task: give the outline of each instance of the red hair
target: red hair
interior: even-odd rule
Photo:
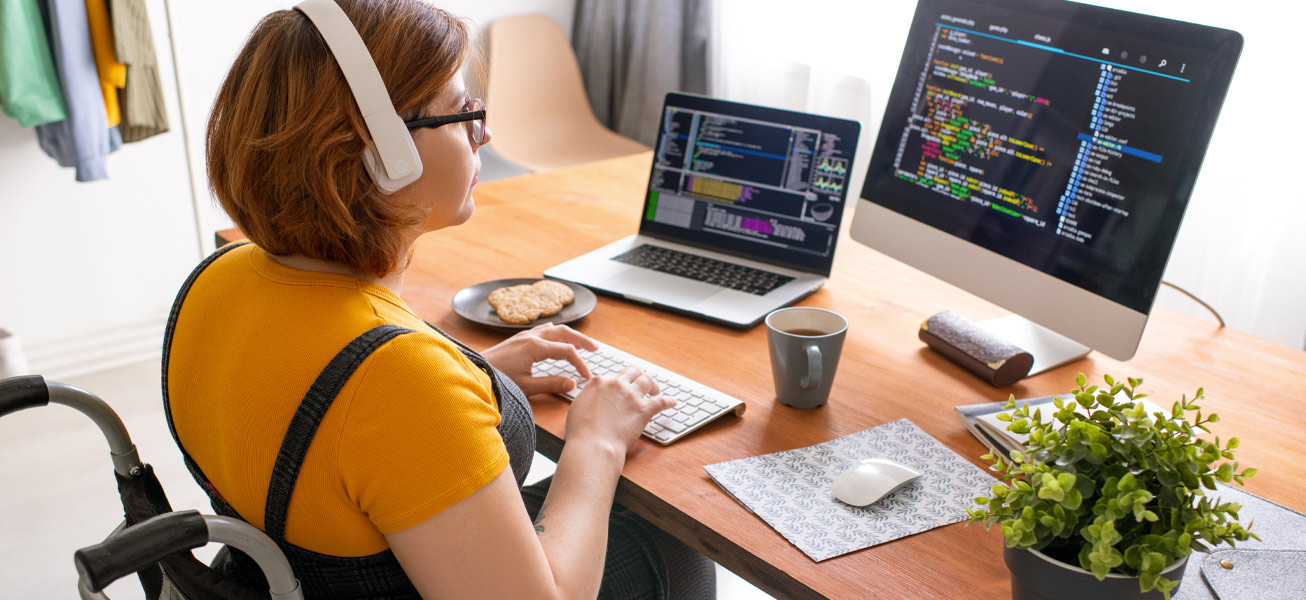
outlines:
[[[225,211],[254,243],[275,255],[296,254],[348,266],[363,274],[379,278],[399,268],[406,249],[401,231],[422,221],[422,214],[387,201],[364,170],[361,157],[370,136],[345,79],[321,35],[305,15],[292,9],[269,14],[254,29],[223,83],[214,104],[207,128],[207,166],[211,189]],[[413,120],[454,78],[471,51],[467,26],[451,14],[416,0],[337,0],[369,50],[400,117]]]

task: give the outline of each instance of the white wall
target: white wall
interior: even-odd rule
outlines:
[[[294,5],[291,1],[251,0],[205,2],[146,0],[156,44],[172,132],[128,146],[108,158],[109,180],[84,184],[75,183],[71,170],[61,169],[38,149],[33,131],[20,128],[16,121],[0,114],[0,326],[21,336],[33,371],[59,377],[159,353],[164,319],[177,290],[195,263],[212,248],[212,232],[229,224],[209,198],[203,171],[202,134],[211,102],[230,63],[253,25],[267,12]],[[499,16],[536,12],[549,14],[570,32],[575,0],[451,0],[437,4],[482,26]],[[174,70],[170,31],[174,38],[178,69]],[[183,139],[183,123],[190,139]]]
[[[199,255],[171,58],[168,53],[162,0],[146,2],[158,41],[161,74],[172,131],[122,148],[107,159],[109,180],[76,184],[72,169],[62,169],[39,149],[33,130],[20,128],[16,121],[0,116],[0,326],[20,334],[34,369],[59,371],[72,362],[134,357],[158,351],[162,321],[176,291]]]

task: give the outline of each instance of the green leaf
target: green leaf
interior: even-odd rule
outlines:
[[[1244,470],[1241,474],[1241,476],[1247,478],[1251,478],[1255,476],[1258,471],[1257,468],[1252,467]]]
[[[1082,493],[1077,489],[1072,488],[1064,493],[1064,497],[1061,501],[1061,506],[1071,510],[1077,510],[1082,505],[1083,499]]]
[[[1148,572],[1141,572],[1139,575],[1140,591],[1144,593],[1154,589],[1158,576],[1155,574]]]
[[[1012,421],[1012,417],[1010,413],[1002,412],[1003,413],[998,413],[993,417],[1000,421],[1007,422]]]
[[[1082,373],[1077,373],[1076,378],[1076,382],[1078,387],[1084,387],[1087,381],[1086,376]]]
[[[1131,473],[1125,473],[1120,479],[1116,485],[1117,489],[1123,492],[1131,491],[1136,488],[1137,483],[1133,474]]]
[[[1228,440],[1228,444],[1226,448],[1228,450],[1233,450],[1237,448],[1240,444],[1239,439],[1235,437]]]

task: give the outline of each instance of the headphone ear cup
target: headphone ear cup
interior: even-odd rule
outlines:
[[[405,137],[409,147],[407,160],[410,160],[412,169],[403,177],[396,179],[389,176],[373,144],[369,143],[365,148],[362,157],[364,167],[375,184],[385,193],[392,193],[404,187],[419,178],[423,171],[423,166],[411,135]]]
[[[375,148],[369,143],[364,150],[362,157],[362,161],[366,171],[375,184],[385,192],[389,193],[397,190],[400,186],[395,186],[393,181],[388,176],[383,165],[380,160]]]

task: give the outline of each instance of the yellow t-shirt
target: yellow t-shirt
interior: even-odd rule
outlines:
[[[500,418],[489,377],[466,358],[452,342],[430,328],[387,288],[347,276],[294,270],[276,262],[262,249],[251,244],[230,251],[215,261],[193,282],[174,327],[167,374],[168,397],[172,420],[182,445],[223,497],[243,518],[263,529],[267,489],[279,447],[299,403],[324,366],[355,337],[377,325],[394,324],[417,331],[392,338],[361,363],[328,410],[308,450],[289,506],[285,538],[294,545],[333,556],[365,556],[388,548],[383,536],[418,524],[473,493],[498,475],[508,463],[507,451],[496,429]]]

